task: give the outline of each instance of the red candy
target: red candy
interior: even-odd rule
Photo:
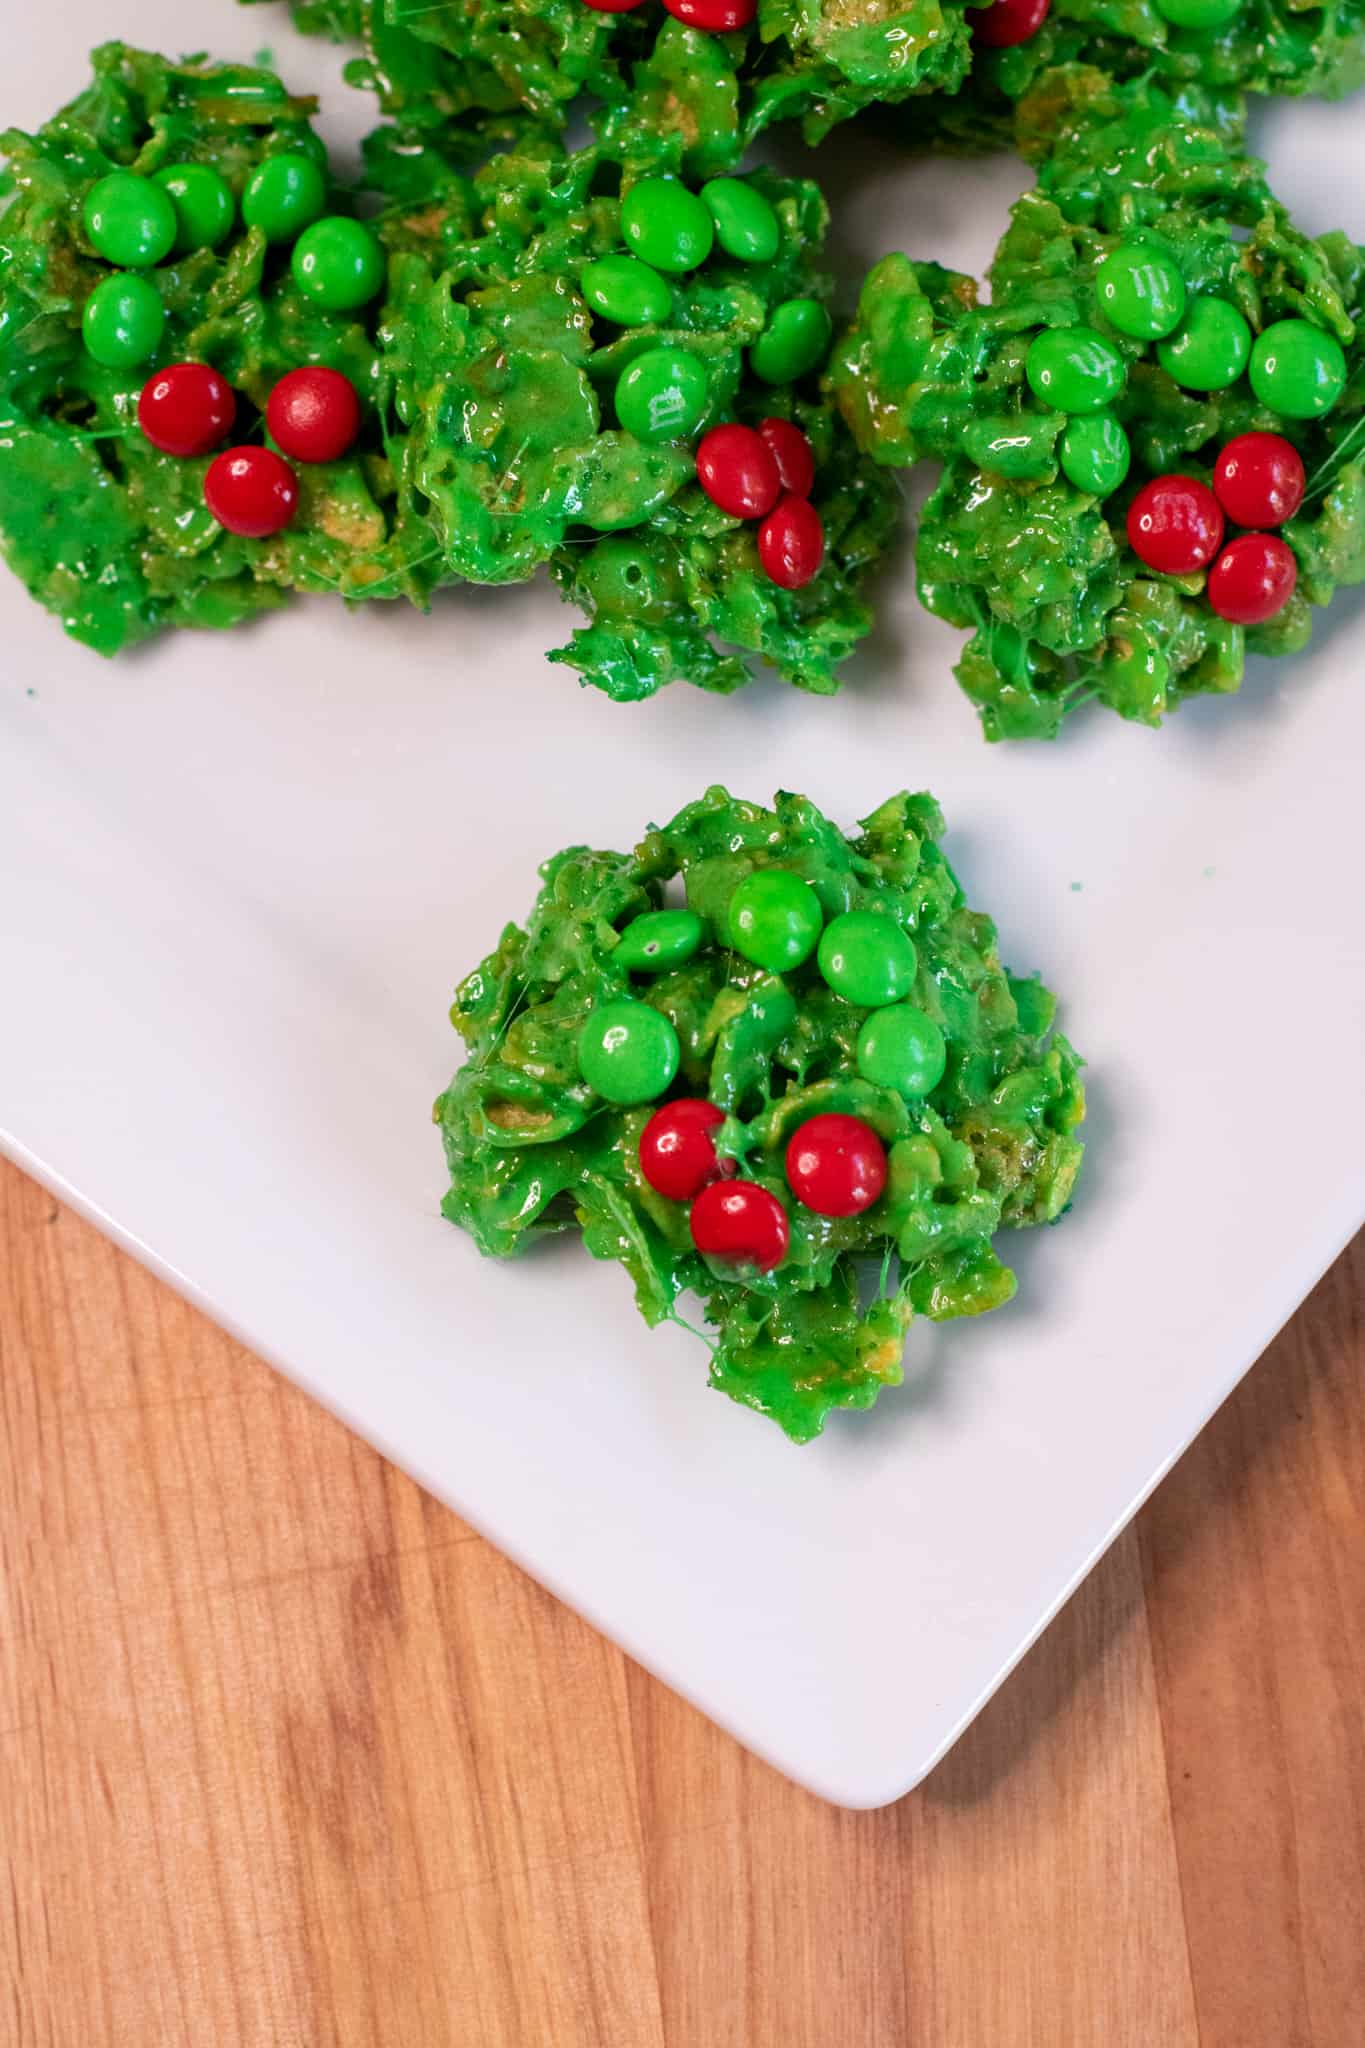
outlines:
[[[724,512],[742,519],[762,518],[771,511],[780,496],[781,486],[776,459],[758,432],[742,424],[726,423],[711,429],[700,442],[696,456],[697,477],[707,496]]]
[[[1251,432],[1233,438],[1220,453],[1213,477],[1214,490],[1228,518],[1240,526],[1254,529],[1277,526],[1294,516],[1302,502],[1306,486],[1305,468],[1298,452],[1283,436],[1267,432]]]
[[[204,363],[180,362],[155,373],[143,386],[138,403],[138,421],[145,438],[158,450],[182,458],[202,456],[222,443],[231,429],[236,413],[235,394],[220,373]]]
[[[299,462],[319,463],[337,459],[352,445],[359,431],[361,416],[360,400],[353,384],[342,372],[310,365],[290,371],[276,383],[267,401],[266,424],[270,435],[285,455]]]
[[[1170,473],[1148,482],[1133,500],[1127,516],[1127,535],[1131,547],[1145,565],[1164,574],[1187,575],[1205,567],[1217,552],[1224,533],[1224,514],[1212,490],[1192,477]]]
[[[681,1098],[665,1104],[651,1116],[639,1139],[639,1160],[644,1180],[657,1192],[675,1201],[688,1201],[725,1171],[715,1149],[714,1132],[725,1121],[723,1112],[706,1100]]]
[[[786,1168],[789,1185],[805,1206],[825,1217],[845,1217],[859,1214],[877,1200],[885,1186],[887,1171],[886,1151],[876,1133],[861,1119],[842,1113],[822,1113],[800,1127],[787,1145]]]
[[[819,515],[806,498],[788,495],[781,498],[758,531],[758,550],[762,566],[771,580],[785,589],[794,590],[810,582],[818,572],[824,556],[824,533]]]
[[[1049,12],[1050,0],[993,0],[993,4],[983,8],[968,10],[966,18],[978,43],[991,48],[1006,48],[1028,41],[1039,32]]]
[[[663,0],[667,10],[676,18],[688,25],[711,32],[726,32],[745,27],[754,20],[757,10],[757,0]]]
[[[299,497],[297,476],[286,461],[273,451],[262,447],[244,446],[225,451],[214,459],[204,479],[204,497],[210,513],[227,531],[244,538],[263,538],[277,533],[289,525],[297,512]]]
[[[690,1214],[691,1235],[697,1250],[712,1257],[755,1265],[766,1272],[775,1269],[787,1255],[790,1234],[788,1220],[781,1203],[770,1191],[756,1183],[740,1180],[721,1180],[704,1187],[693,1202]]]
[[[809,497],[815,482],[815,462],[813,450],[805,433],[791,422],[776,418],[768,418],[761,422],[758,431],[774,457],[782,490],[800,498]]]
[[[1244,625],[1260,624],[1279,614],[1293,594],[1297,579],[1297,560],[1287,543],[1275,535],[1250,533],[1233,540],[1216,559],[1208,577],[1207,594],[1211,608],[1223,619]]]

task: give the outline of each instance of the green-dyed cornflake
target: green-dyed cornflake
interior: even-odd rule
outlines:
[[[916,1313],[940,1320],[984,1312],[1010,1299],[1016,1282],[992,1246],[997,1230],[1057,1220],[1070,1200],[1083,1149],[1074,1133],[1084,1111],[1076,1054],[1053,1026],[1054,998],[1037,979],[1016,979],[1000,965],[991,921],[969,907],[938,842],[945,827],[932,797],[901,794],[885,802],[850,840],[806,798],[780,793],[771,810],[713,788],[627,854],[570,847],[544,864],[542,887],[525,925],[508,925],[495,949],[460,985],[451,1014],[470,1056],[436,1106],[452,1182],[443,1209],[491,1256],[510,1256],[550,1233],[578,1229],[593,1256],[623,1263],[647,1323],[678,1317],[681,1296],[698,1293],[715,1336],[711,1385],[774,1419],[797,1442],[815,1437],[834,1408],[868,1409],[884,1387],[901,1381],[904,1337]],[[640,1173],[639,1136],[658,1103],[615,1108],[580,1078],[579,1036],[594,1010],[625,998],[649,1004],[673,1025],[682,1064],[664,1099],[706,1097],[722,1114],[718,1155],[781,1202],[790,1223],[790,1249],[775,1271],[740,1270],[696,1253],[686,1204],[657,1194]],[[748,875],[776,867],[811,885],[826,920],[850,909],[874,910],[913,937],[917,966],[911,1001],[947,1043],[946,1071],[919,1099],[861,1078],[855,1048],[869,1012],[841,999],[824,980],[815,954],[782,976],[745,962],[727,940],[729,901]],[[887,1150],[886,1190],[858,1216],[829,1219],[802,1206],[786,1183],[786,1142],[810,1117],[833,1110],[870,1124]],[[677,878],[705,930],[701,947],[677,965],[640,970],[634,948],[623,965],[621,937],[636,918],[656,913]]]
[[[1053,737],[1072,706],[1096,697],[1125,717],[1152,725],[1188,695],[1236,690],[1247,652],[1294,652],[1308,640],[1311,607],[1327,603],[1336,584],[1361,580],[1365,546],[1362,417],[1365,377],[1356,330],[1362,258],[1342,236],[1312,240],[1297,231],[1217,109],[1170,97],[1149,82],[1117,87],[1080,68],[1051,80],[1054,144],[1035,189],[1018,201],[990,271],[990,305],[978,305],[973,280],[895,254],[882,260],[865,281],[856,325],[837,347],[826,379],[861,447],[889,465],[939,458],[944,472],[921,517],[917,559],[920,594],[931,611],[972,633],[957,673],[990,738]],[[1204,575],[1163,577],[1140,563],[1126,540],[1126,509],[1146,480],[1173,471],[1207,480],[1222,445],[1250,429],[1280,433],[1301,451],[1310,484],[1303,509],[1283,530],[1300,566],[1296,595],[1270,623],[1248,630],[1215,616],[1204,595]],[[1106,257],[1146,235],[1180,268],[1190,307],[1211,296],[1237,310],[1254,334],[1281,317],[1307,320],[1346,347],[1349,378],[1342,398],[1316,422],[1280,417],[1257,400],[1245,371],[1216,390],[1182,388],[1159,362],[1167,341],[1137,339],[1110,325],[1096,277]],[[1125,430],[1133,458],[1124,483],[1104,497],[1078,487],[1062,469],[1060,443],[1070,416],[1033,390],[1026,371],[1032,341],[1049,330],[1096,329],[1125,360],[1127,383],[1110,408]]]

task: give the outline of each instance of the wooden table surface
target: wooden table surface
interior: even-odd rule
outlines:
[[[654,1682],[339,1426],[14,1170],[0,1166],[0,2033],[6,2048],[676,2048],[1353,2048],[1365,2043],[1365,1238],[1357,1240],[938,1772],[894,1809],[847,1815],[795,1790]]]

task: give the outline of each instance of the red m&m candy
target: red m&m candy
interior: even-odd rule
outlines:
[[[156,373],[144,384],[138,400],[138,421],[145,438],[160,451],[182,458],[202,456],[221,444],[230,431],[236,414],[235,394],[220,373],[207,364],[182,361]]]
[[[1304,463],[1295,447],[1282,436],[1268,432],[1250,432],[1235,437],[1221,450],[1214,473],[1213,489],[1228,518],[1238,525],[1252,529],[1278,526],[1293,516],[1301,506],[1306,486]]]
[[[787,1180],[800,1200],[816,1213],[832,1218],[859,1214],[877,1200],[885,1186],[887,1171],[886,1151],[876,1133],[861,1119],[842,1113],[822,1113],[800,1127],[789,1142],[786,1154]]]
[[[758,533],[758,551],[763,568],[771,580],[785,589],[794,590],[810,582],[818,572],[824,557],[824,533],[819,515],[807,499],[789,495],[781,499],[765,520]]]
[[[1127,538],[1142,563],[1164,574],[1187,575],[1204,568],[1217,552],[1224,533],[1224,514],[1212,490],[1189,475],[1167,474],[1149,481],[1132,501],[1127,518]]]
[[[688,25],[711,32],[726,32],[745,27],[753,21],[757,12],[757,0],[663,0],[667,10],[676,18]]]
[[[639,1161],[644,1180],[657,1192],[675,1201],[688,1201],[725,1171],[716,1153],[714,1133],[724,1122],[723,1112],[706,1100],[686,1098],[666,1103],[650,1117],[639,1139]]]
[[[204,498],[210,512],[227,531],[244,538],[265,538],[289,526],[297,511],[299,499],[298,480],[289,464],[273,450],[245,445],[226,451],[215,458],[205,477]]]
[[[787,1255],[791,1231],[784,1207],[769,1190],[756,1183],[742,1180],[721,1180],[704,1187],[693,1202],[690,1214],[691,1235],[698,1251],[717,1259],[751,1264],[767,1272],[776,1268]]]
[[[761,518],[771,511],[780,496],[781,486],[777,463],[768,445],[756,430],[732,421],[709,430],[697,448],[696,465],[698,479],[705,493],[721,510],[741,519]]]
[[[982,8],[968,9],[966,17],[976,42],[988,48],[1007,48],[1029,40],[1039,32],[1049,12],[1051,0],[993,0],[993,4]]]
[[[266,422],[269,433],[284,454],[300,462],[318,463],[337,459],[352,445],[359,431],[361,415],[359,396],[349,378],[333,369],[307,365],[289,372],[276,383],[267,401]]]
[[[1297,561],[1289,545],[1276,535],[1247,533],[1232,541],[1216,559],[1208,577],[1207,594],[1211,608],[1223,619],[1245,625],[1260,625],[1281,612],[1293,594],[1297,579]]]
[[[798,497],[809,497],[815,482],[815,460],[810,441],[802,430],[791,422],[778,418],[768,418],[761,422],[758,431],[774,457],[782,490]]]

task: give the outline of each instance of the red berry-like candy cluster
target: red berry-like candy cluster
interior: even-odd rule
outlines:
[[[352,382],[340,372],[317,366],[306,366],[286,373],[275,385],[267,402],[266,426],[278,449],[249,445],[228,448],[215,457],[204,478],[204,503],[221,526],[241,538],[264,538],[284,530],[296,516],[299,500],[298,478],[290,462],[315,463],[338,459],[354,442],[361,424],[360,400]],[[145,384],[138,399],[138,423],[149,444],[178,458],[202,457],[223,445],[236,419],[236,394],[218,371],[203,363],[181,362],[155,373]]]
[[[651,1116],[638,1141],[641,1172],[649,1186],[670,1200],[691,1203],[689,1222],[695,1248],[707,1256],[772,1271],[782,1264],[789,1247],[791,1226],[778,1196],[757,1182],[733,1177],[735,1166],[718,1155],[714,1135],[724,1121],[723,1112],[705,1100],[686,1098],[666,1103]],[[832,1218],[856,1216],[880,1198],[886,1184],[887,1160],[880,1138],[862,1119],[839,1113],[821,1113],[801,1125],[787,1145],[785,1163],[788,1185],[801,1203],[815,1214]]]
[[[667,11],[677,19],[688,25],[708,32],[727,33],[752,24],[757,12],[757,0],[663,0]],[[646,0],[584,0],[584,4],[594,11],[614,14],[634,11],[644,4]]]
[[[975,41],[986,48],[1009,48],[1032,39],[1040,30],[1050,11],[1050,0],[994,0],[992,5],[967,10],[967,19]]]
[[[795,590],[810,582],[818,572],[824,556],[823,524],[809,497],[815,481],[814,454],[807,436],[790,421],[769,417],[755,429],[733,421],[716,426],[703,437],[696,452],[696,476],[707,496],[723,511],[736,518],[759,520],[758,552],[765,574],[782,588]]]
[[[1181,576],[1209,569],[1206,591],[1213,612],[1232,623],[1261,625],[1281,612],[1293,594],[1298,576],[1295,555],[1283,538],[1263,530],[1280,525],[1297,513],[1307,487],[1303,463],[1295,447],[1283,437],[1269,432],[1252,432],[1235,437],[1220,451],[1211,487],[1186,475],[1171,474],[1152,479],[1134,498],[1127,517],[1127,540],[1142,562],[1161,573]],[[1248,530],[1224,545],[1225,518]]]

